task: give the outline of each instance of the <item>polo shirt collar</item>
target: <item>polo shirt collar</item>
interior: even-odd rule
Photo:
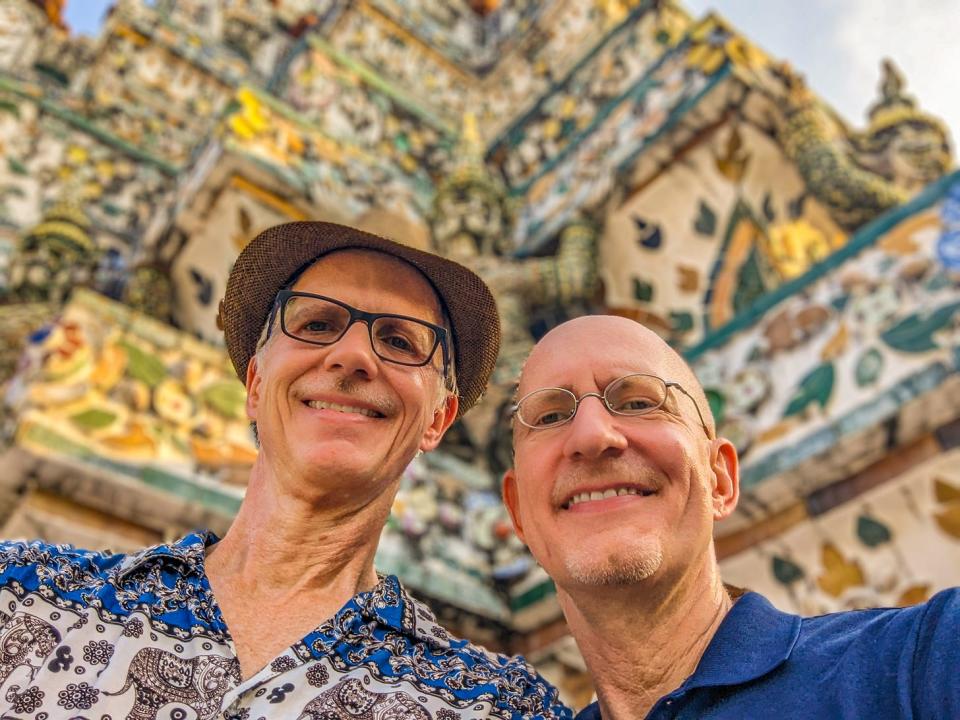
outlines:
[[[788,659],[799,637],[801,617],[779,611],[762,595],[750,591],[738,599],[725,617],[693,673],[679,690],[684,691],[698,687],[723,686],[745,683],[769,673]]]

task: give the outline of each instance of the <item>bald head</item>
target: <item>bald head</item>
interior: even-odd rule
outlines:
[[[587,315],[565,322],[550,331],[537,344],[525,362],[519,381],[517,396],[520,397],[533,390],[558,384],[557,377],[569,371],[590,367],[598,376],[599,387],[603,387],[609,379],[633,372],[654,374],[666,380],[678,382],[695,400],[712,435],[715,435],[715,425],[708,401],[698,380],[687,362],[657,334],[639,323],[623,317],[607,315]]]
[[[714,523],[734,512],[739,490],[736,450],[729,441],[716,437],[712,415],[701,386],[687,363],[655,333],[631,320],[613,316],[585,316],[557,326],[536,345],[523,368],[518,388],[519,398],[545,388],[563,388],[580,399],[574,412],[568,400],[555,393],[539,394],[524,402],[531,414],[514,424],[514,466],[505,473],[502,494],[518,534],[560,589],[587,590],[586,599],[600,586],[630,587],[662,577],[679,577],[680,568],[714,562],[712,542]],[[665,398],[643,382],[619,384],[611,396],[613,411],[603,395],[614,381],[633,374],[654,375],[669,384]]]

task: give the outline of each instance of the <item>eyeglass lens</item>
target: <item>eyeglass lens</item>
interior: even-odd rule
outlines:
[[[329,301],[313,297],[291,296],[286,301],[283,312],[283,323],[286,334],[309,343],[324,345],[335,343],[345,334],[351,324],[351,312],[345,307]],[[369,330],[374,351],[383,359],[400,364],[419,365],[428,362],[436,347],[438,337],[432,328],[413,320],[387,315],[374,319]]]
[[[662,380],[653,376],[636,374],[626,376],[614,381],[606,387],[604,394],[606,405],[614,413],[625,415],[639,415],[653,411],[662,405],[666,398],[666,385]],[[524,424],[534,427],[549,427],[569,421],[577,410],[578,400],[572,392],[559,388],[546,388],[532,393],[521,400],[517,409],[518,415]]]

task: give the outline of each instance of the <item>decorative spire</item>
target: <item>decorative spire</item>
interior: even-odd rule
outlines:
[[[916,100],[905,93],[906,82],[903,74],[891,59],[883,58],[881,68],[881,80],[879,86],[880,98],[869,108],[870,130],[875,131],[900,121],[911,115],[916,114]]]

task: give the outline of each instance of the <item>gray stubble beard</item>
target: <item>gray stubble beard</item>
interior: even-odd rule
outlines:
[[[654,538],[638,538],[638,544],[621,548],[602,559],[587,556],[580,551],[566,558],[564,562],[568,575],[578,583],[590,586],[616,586],[631,585],[649,578],[659,570],[663,562],[663,552],[659,540]]]

